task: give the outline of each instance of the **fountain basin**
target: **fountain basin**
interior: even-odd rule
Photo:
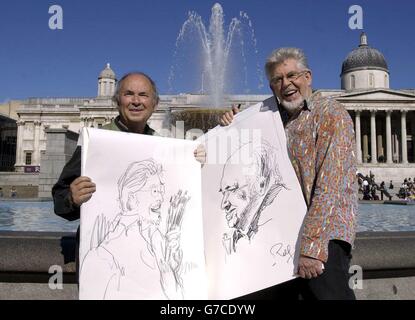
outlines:
[[[171,120],[173,125],[177,128],[178,126],[178,122],[180,121],[184,122],[184,132],[188,132],[190,130],[199,129],[205,133],[209,130],[215,127],[219,124],[219,119],[225,112],[230,110],[230,108],[209,108],[199,107],[197,108],[190,108],[183,110],[175,110],[171,112]]]

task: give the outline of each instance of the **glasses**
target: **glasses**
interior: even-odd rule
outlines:
[[[148,189],[143,189],[136,191],[139,192],[150,192],[152,197],[156,198],[157,197],[160,195],[163,196],[165,193],[165,188],[164,184],[159,184],[161,185],[153,185]]]
[[[308,70],[304,70],[300,72],[292,72],[288,73],[286,77],[285,77],[289,82],[293,82],[297,80],[299,77],[308,72],[310,71]],[[284,77],[285,76],[276,76],[270,80],[270,84],[273,86],[279,86],[282,84]]]

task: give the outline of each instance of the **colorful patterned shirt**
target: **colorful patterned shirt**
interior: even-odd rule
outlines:
[[[308,210],[304,222],[302,234],[300,254],[326,262],[328,257],[328,242],[333,239],[343,240],[353,245],[355,234],[357,207],[357,181],[356,176],[355,137],[353,123],[348,113],[342,105],[333,99],[329,98],[323,98],[318,94],[314,94],[306,101],[302,110],[298,115],[289,120],[286,111],[280,110],[287,138],[287,145],[290,158],[301,185]]]

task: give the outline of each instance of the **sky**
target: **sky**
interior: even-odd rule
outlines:
[[[212,7],[217,1],[195,0],[122,0],[118,1],[100,0],[16,0],[0,2],[0,102],[31,97],[95,97],[97,93],[97,76],[109,61],[118,78],[129,71],[142,71],[150,75],[155,81],[161,94],[196,93],[202,90],[200,39],[196,33],[191,33],[176,47],[176,42],[181,28],[190,11],[197,12],[208,29]],[[385,56],[390,72],[390,85],[392,89],[414,88],[415,53],[415,18],[415,2],[407,0],[290,0],[222,0],[226,33],[232,18],[240,18],[240,11],[245,12],[252,24],[252,31],[244,26],[245,62],[241,52],[241,38],[235,39],[228,65],[229,72],[228,85],[230,93],[270,94],[263,72],[264,61],[274,48],[289,46],[301,47],[305,52],[313,72],[313,88],[318,89],[339,89],[341,65],[348,53],[358,46],[361,31],[367,32],[369,45],[381,51]],[[63,29],[54,31],[49,28],[49,9],[53,4],[62,7]],[[349,8],[353,5],[360,5],[363,11],[363,30],[349,28]]]

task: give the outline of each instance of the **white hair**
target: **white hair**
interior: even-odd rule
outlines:
[[[297,61],[299,69],[309,69],[307,59],[304,53],[301,49],[297,48],[287,47],[283,47],[285,48],[280,48],[273,51],[266,61],[265,68],[266,75],[269,81],[271,76],[271,74],[276,66],[282,63],[288,59],[294,59]]]

